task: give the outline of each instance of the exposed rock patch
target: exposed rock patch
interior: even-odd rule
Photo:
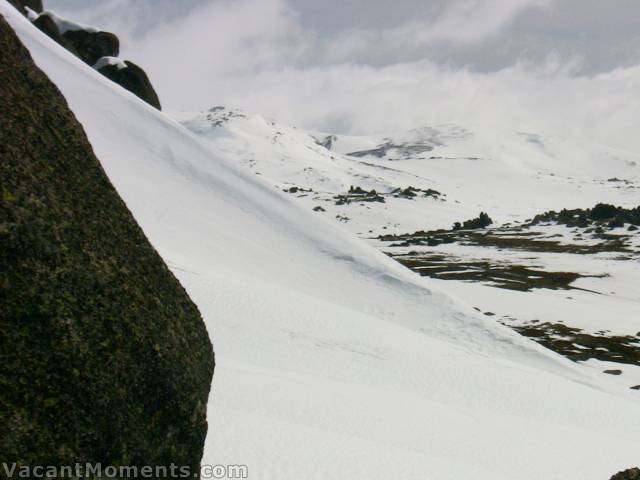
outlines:
[[[385,203],[385,198],[375,190],[367,191],[358,186],[350,186],[348,193],[339,195],[334,197],[336,205],[343,205],[355,202],[374,202]]]
[[[608,204],[599,203],[591,209],[564,209],[559,212],[550,211],[536,216],[531,223],[534,225],[542,223],[553,223],[565,225],[571,227],[585,228],[591,226],[603,228],[616,228],[628,225],[635,227],[640,226],[640,206],[630,209],[623,208]]]
[[[394,198],[398,198],[413,199],[417,197],[429,197],[437,199],[441,197],[442,194],[436,190],[430,188],[425,190],[425,189],[418,188],[411,186],[409,186],[403,189],[401,188],[397,188],[392,191],[391,194]]]
[[[123,61],[127,68],[120,68],[116,65],[107,65],[98,69],[101,74],[120,85],[159,110],[161,109],[160,101],[147,76],[143,69],[132,62],[128,61]]]
[[[461,223],[460,222],[456,222],[453,227],[453,230],[469,230],[482,229],[487,227],[493,224],[493,221],[486,212],[481,212],[478,217],[473,219],[467,220]]]
[[[22,13],[26,15],[27,11],[25,7],[27,7],[37,13],[41,13],[43,10],[43,5],[42,0],[8,0],[10,4],[11,4]]]
[[[84,30],[68,30],[62,35],[67,45],[73,48],[77,52],[77,56],[89,65],[93,65],[101,58],[106,56],[113,57],[118,57],[120,45],[118,37],[114,33],[104,31],[92,32]]]

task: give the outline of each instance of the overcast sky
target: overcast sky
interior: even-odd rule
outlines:
[[[100,0],[45,0],[45,5],[63,15],[117,33],[122,41],[122,55],[146,68],[167,109],[203,109],[218,104],[235,106],[308,128],[361,133],[467,119],[485,122],[478,109],[495,109],[493,117],[541,129],[548,121],[530,112],[543,106],[557,115],[583,119],[585,115],[606,120],[619,119],[621,106],[636,107],[638,68],[640,61],[640,0]]]

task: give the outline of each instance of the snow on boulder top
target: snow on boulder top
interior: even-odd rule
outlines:
[[[33,22],[34,21],[38,18],[39,14],[27,6],[24,7],[24,8],[28,19]]]
[[[116,66],[117,69],[120,70],[128,68],[124,60],[117,57],[108,56],[104,56],[99,59],[93,66],[94,69],[99,70],[107,66]]]
[[[84,25],[67,19],[60,16],[51,10],[46,10],[38,16],[45,15],[50,17],[54,22],[58,28],[61,34],[63,34],[68,31],[72,31],[83,30],[90,33],[97,33],[101,31],[94,27]],[[36,20],[30,15],[35,14],[32,9],[29,13],[29,20]]]

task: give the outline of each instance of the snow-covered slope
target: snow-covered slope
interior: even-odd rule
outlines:
[[[640,204],[640,168],[637,154],[594,143],[586,139],[536,135],[508,129],[497,132],[485,126],[436,125],[380,137],[357,137],[305,131],[282,125],[261,116],[216,106],[204,112],[172,114],[178,120],[217,149],[226,152],[235,163],[260,176],[308,210],[331,221],[411,265],[418,273],[436,278],[446,290],[501,323],[506,324],[627,388],[640,389],[640,374],[640,269],[640,235],[628,223],[612,229],[574,228],[558,225],[538,225],[532,229],[524,226],[527,220],[544,211],[590,207],[602,201],[631,208]],[[478,238],[477,245],[465,238],[446,246],[418,240],[398,249],[398,238],[380,242],[377,237],[452,227],[452,223],[475,217],[480,211],[488,212],[498,224],[511,223],[499,233],[507,243]],[[511,279],[507,289],[496,285],[496,278]],[[585,253],[585,245],[600,246]],[[575,278],[564,285],[562,278]]]
[[[622,391],[600,387],[570,363],[486,319],[438,292],[428,280],[418,277],[364,243],[298,205],[258,177],[247,173],[223,152],[206,145],[187,130],[108,81],[40,33],[3,1],[0,11],[14,27],[38,63],[63,92],[84,127],[105,170],[150,239],[200,307],[213,339],[217,362],[209,408],[210,428],[203,464],[247,464],[251,479],[315,478],[364,479],[386,478],[601,479],[638,461],[640,405]]]
[[[255,114],[251,115],[222,107],[215,107],[206,112],[173,114],[175,118],[196,133],[236,158],[238,163],[265,177],[271,183],[285,190],[293,186],[302,189],[295,194],[306,207],[323,206],[325,217],[336,218],[349,230],[360,235],[415,231],[421,229],[449,228],[453,222],[476,216],[480,211],[487,211],[498,222],[526,218],[551,209],[590,207],[601,201],[626,206],[636,206],[640,198],[640,155],[593,143],[585,139],[558,138],[511,130],[497,132],[483,126],[436,125],[393,134],[387,137],[352,137],[305,131],[285,126]],[[385,195],[385,203],[357,202],[336,205],[336,196],[347,193],[351,185]],[[390,194],[396,189],[410,187],[435,190],[442,195],[424,197],[421,193],[410,199]]]

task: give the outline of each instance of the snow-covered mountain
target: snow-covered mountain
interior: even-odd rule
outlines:
[[[578,198],[630,205],[637,175],[631,155],[602,148],[603,154],[616,156],[612,173],[599,174],[595,149],[574,150],[575,166],[554,166],[566,143],[513,132],[501,148],[461,127],[434,127],[395,137],[360,139],[297,131],[261,119],[221,110],[193,118],[179,117],[191,128],[214,140],[207,142],[103,77],[33,27],[6,3],[0,2],[0,13],[8,19],[39,65],[63,93],[84,128],[103,167],[141,227],[199,307],[213,337],[217,363],[209,406],[209,430],[203,464],[246,464],[252,479],[314,478],[561,479],[601,479],[638,462],[640,413],[637,394],[544,348],[472,309],[474,302],[453,300],[436,281],[415,274],[352,233],[401,233],[422,228],[448,227],[452,221],[468,219],[482,207],[501,221],[561,206],[586,206]],[[335,203],[352,186],[383,193],[385,201]],[[412,186],[419,189],[418,199],[394,198],[392,191]],[[608,174],[629,180],[629,190],[607,180]],[[522,180],[539,178],[539,188]],[[533,162],[530,152],[537,152],[541,162]],[[335,215],[347,215],[351,220],[340,222]],[[432,188],[441,195],[423,195]]]
[[[174,118],[236,158],[237,163],[248,167],[282,189],[299,188],[293,192],[307,207],[322,206],[330,217],[349,217],[346,226],[352,232],[363,235],[371,231],[377,234],[450,227],[452,223],[486,210],[498,222],[522,220],[551,209],[589,207],[601,201],[629,207],[638,205],[640,186],[640,155],[577,139],[557,138],[516,131],[495,132],[488,128],[454,125],[436,125],[383,136],[357,137],[305,131],[279,124],[266,118],[223,107],[214,107],[206,112],[173,114]],[[384,195],[385,203],[366,202],[365,208],[359,208],[363,201],[335,205],[336,196],[347,194],[351,185]],[[409,198],[394,190],[408,187],[424,190]],[[437,195],[423,195],[430,190],[435,190]]]

